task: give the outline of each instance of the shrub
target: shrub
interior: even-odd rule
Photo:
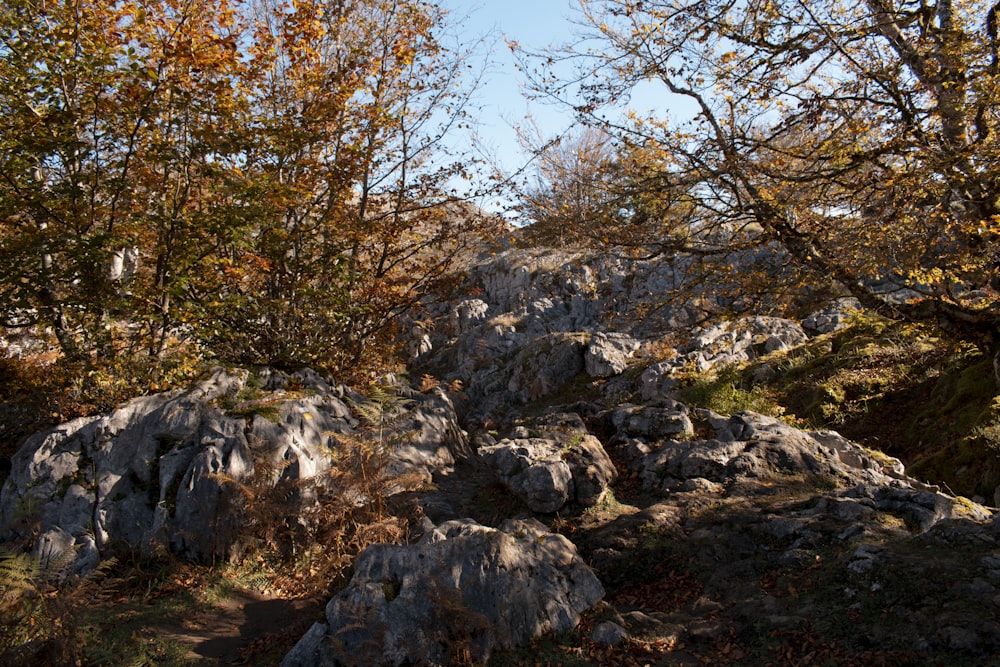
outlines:
[[[79,664],[86,644],[81,613],[100,593],[102,580],[115,564],[113,559],[108,560],[98,569],[82,578],[66,580],[64,569],[68,562],[47,560],[32,554],[0,551],[0,658],[9,664],[35,664],[66,665]]]
[[[252,556],[281,563],[283,573],[298,582],[299,587],[314,593],[325,593],[339,581],[358,553],[370,544],[403,542],[409,533],[410,511],[392,499],[400,492],[415,486],[423,480],[415,476],[388,474],[389,454],[408,437],[397,428],[396,420],[407,400],[385,387],[371,387],[368,400],[352,404],[367,426],[360,433],[352,435],[336,434],[330,454],[333,463],[327,471],[310,478],[296,481],[281,479],[282,467],[256,460],[252,478],[244,483],[222,475],[228,486],[229,511],[242,514],[240,544],[254,546]]]
[[[692,406],[704,408],[725,415],[731,415],[741,411],[748,410],[775,417],[784,415],[784,409],[763,385],[750,385],[742,378],[738,368],[732,365],[715,374],[696,377],[682,389],[682,400]]]

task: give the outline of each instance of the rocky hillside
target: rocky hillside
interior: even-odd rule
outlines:
[[[152,554],[164,551],[195,561],[239,560],[256,547],[244,527],[253,515],[250,496],[227,493],[234,484],[285,489],[282,524],[290,534],[312,535],[325,518],[313,511],[320,499],[335,495],[342,506],[363,507],[375,499],[373,487],[350,486],[334,474],[364,442],[378,452],[378,495],[408,522],[406,535],[364,550],[316,623],[282,649],[284,664],[836,664],[989,665],[1000,649],[1000,523],[987,507],[910,476],[901,460],[850,441],[835,431],[741,409],[725,414],[689,400],[691,380],[743,364],[763,385],[775,379],[779,362],[848,324],[852,303],[826,303],[801,322],[763,316],[724,321],[709,288],[668,307],[661,296],[676,288],[683,267],[574,253],[520,250],[486,259],[469,269],[462,296],[414,317],[410,386],[388,378],[389,395],[363,396],[307,370],[292,376],[270,371],[222,370],[185,391],[137,398],[108,415],[78,420],[28,438],[14,459],[0,498],[6,540],[26,545],[62,577],[86,573],[122,550]]]

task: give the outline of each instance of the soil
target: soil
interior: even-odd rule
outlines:
[[[322,614],[324,601],[317,599],[286,599],[264,595],[250,591],[234,591],[210,609],[193,613],[191,617],[180,623],[157,628],[160,638],[188,648],[186,659],[193,665],[255,665],[276,664],[287,651]]]

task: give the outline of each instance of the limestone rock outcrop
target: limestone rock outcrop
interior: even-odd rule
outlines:
[[[324,621],[314,625],[286,657],[282,667],[349,664],[369,665],[448,664],[465,658],[483,664],[496,649],[523,646],[544,633],[560,633],[575,627],[582,613],[598,602],[605,593],[600,582],[567,538],[550,532],[536,520],[509,520],[497,530],[468,520],[453,520],[436,527],[413,546],[373,545],[358,557],[350,583],[327,604]]]
[[[534,429],[521,427],[514,437],[479,448],[478,453],[496,473],[501,482],[533,511],[543,513],[557,512],[570,505],[580,508],[586,508],[599,502],[617,478],[616,468],[598,439],[589,433],[578,415],[558,413],[549,415],[537,422]]]
[[[107,415],[74,420],[28,438],[12,460],[12,471],[0,492],[0,525],[7,539],[27,536],[26,518],[41,527],[34,551],[50,562],[68,561],[67,573],[92,570],[104,556],[122,546],[150,551],[164,546],[183,558],[204,561],[236,555],[241,550],[239,508],[227,503],[227,484],[247,482],[259,464],[274,472],[270,484],[293,483],[311,478],[329,468],[341,435],[351,435],[359,424],[343,388],[334,388],[312,370],[289,376],[268,372],[261,373],[248,393],[249,371],[216,369],[211,376],[186,390],[136,398]],[[429,479],[432,470],[448,467],[471,452],[450,400],[442,393],[422,394],[412,391],[411,404],[393,425],[403,435],[387,468],[390,474],[419,471]],[[292,392],[285,389],[291,383],[302,389]]]

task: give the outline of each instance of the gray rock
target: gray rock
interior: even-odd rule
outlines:
[[[851,498],[823,497],[818,500],[813,512],[819,515],[832,516],[845,521],[854,522],[860,522],[870,519],[875,513],[874,508]]]
[[[585,435],[572,443],[562,456],[570,468],[573,479],[574,493],[573,501],[580,507],[587,507],[595,505],[603,499],[609,488],[617,479],[617,469],[598,439],[590,435]]]
[[[477,298],[470,298],[458,302],[453,309],[450,316],[451,324],[451,333],[456,336],[468,332],[486,320],[489,309],[489,304],[482,300]]]
[[[21,522],[22,508],[29,507],[41,530],[35,548],[49,560],[76,551],[76,562],[66,567],[68,573],[92,569],[103,555],[119,545],[149,551],[166,546],[182,557],[203,561],[239,555],[242,501],[233,484],[250,480],[260,461],[271,474],[269,484],[286,483],[292,488],[330,468],[336,435],[350,434],[358,422],[338,396],[344,393],[313,371],[303,370],[292,377],[296,383],[316,393],[289,399],[282,388],[262,398],[241,402],[237,397],[248,379],[248,371],[216,369],[208,379],[196,383],[186,390],[134,399],[106,416],[79,419],[30,437],[13,458],[11,472],[0,494],[0,526],[6,538],[30,538],[30,527]],[[387,437],[401,444],[390,453],[389,473],[446,468],[470,452],[452,405],[442,392],[415,395],[411,409],[396,422]],[[260,383],[283,388],[289,383],[270,372]],[[310,502],[310,497],[299,496],[298,503]]]
[[[954,500],[942,494],[922,490],[894,487],[878,489],[874,494],[875,505],[879,509],[898,514],[922,532],[927,530],[940,521],[951,517],[954,504]]]
[[[640,611],[630,611],[621,615],[624,623],[630,633],[635,636],[652,636],[679,639],[684,629],[676,625],[670,625],[663,612],[655,612],[650,614]]]
[[[725,486],[704,478],[696,477],[684,480],[680,490],[684,492],[688,492],[708,494],[720,494],[725,492]]]
[[[601,332],[593,334],[585,354],[585,371],[592,377],[610,377],[621,373],[627,368],[628,360],[640,346],[639,341],[625,334],[605,333]]]
[[[717,438],[708,440],[690,440],[691,433],[682,433],[680,439],[663,442],[647,435],[663,431],[652,425],[664,421],[635,418],[652,409],[625,405],[618,408],[612,415],[612,421],[619,430],[616,440],[633,471],[639,475],[647,491],[670,492],[705,485],[701,481],[688,484],[687,480],[703,479],[716,484],[724,484],[737,480],[760,480],[792,475],[802,475],[826,478],[843,487],[855,488],[851,497],[868,499],[866,504],[847,500],[825,501],[816,507],[815,512],[829,510],[841,515],[863,518],[876,508],[903,514],[920,525],[922,530],[950,515],[951,501],[930,487],[908,477],[898,460],[887,457],[876,457],[832,431],[808,432],[795,428],[777,419],[750,412],[742,412],[728,418],[703,410],[698,411],[699,418],[709,422]],[[687,412],[674,406],[667,412],[678,415]]]
[[[808,338],[801,326],[794,321],[770,317],[753,317],[730,322],[724,322],[703,328],[693,337],[686,349],[685,360],[702,371],[734,363],[749,361],[772,352],[790,349],[806,342]]]
[[[224,479],[245,480],[253,470],[243,419],[228,419],[213,403],[217,400],[237,395],[249,373],[217,369],[209,378],[184,391],[135,399],[105,417],[77,420],[29,438],[14,458],[11,473],[0,495],[0,512],[6,531],[17,531],[16,508],[27,502],[38,508],[36,519],[46,533],[72,536],[78,557],[71,570],[84,571],[96,564],[96,554],[120,543],[142,548],[168,543],[184,555],[204,560],[229,553],[231,532],[216,515]],[[52,552],[56,545],[50,539],[48,549]]]
[[[981,641],[978,633],[971,628],[954,626],[948,626],[940,630],[938,634],[938,638],[941,643],[951,649],[967,653],[972,653],[977,651]]]
[[[672,375],[682,365],[672,360],[667,360],[650,365],[642,372],[639,382],[639,389],[640,397],[644,400],[652,400],[666,396],[680,384]]]
[[[523,646],[542,634],[568,631],[579,622],[580,614],[604,597],[603,587],[566,537],[548,532],[536,521],[507,521],[499,530],[462,520],[446,522],[411,546],[377,545],[369,547],[357,558],[351,582],[326,605],[325,622],[313,626],[283,661],[283,667],[344,664],[389,665],[416,664],[446,664],[457,659],[456,651],[465,652],[476,662],[486,662],[493,650]]]
[[[641,406],[626,404],[618,406],[612,414],[612,423],[621,434],[630,437],[639,437],[648,440],[681,439],[693,436],[693,425],[688,415],[687,407],[675,401],[668,400]]]
[[[591,638],[596,643],[607,646],[613,646],[621,644],[629,639],[628,632],[620,625],[612,621],[605,621],[596,625],[592,631]]]
[[[575,492],[573,485],[573,475],[565,461],[560,456],[558,443],[538,438],[502,440],[498,443],[479,450],[479,454],[496,473],[502,483],[535,512],[556,512],[568,502]]]
[[[584,507],[597,504],[617,477],[616,468],[598,440],[582,429],[582,421],[578,427],[569,427],[562,431],[543,430],[540,437],[505,439],[496,444],[480,448],[479,453],[496,473],[501,482],[534,511],[548,513],[558,511],[571,503]]]
[[[394,430],[402,436],[394,447],[388,473],[394,475],[405,473],[420,473],[429,479],[433,472],[450,470],[458,459],[468,458],[472,454],[467,435],[459,426],[455,407],[448,395],[440,388],[424,393],[400,388],[404,395],[411,403],[400,417],[393,422]]]
[[[538,339],[535,344],[521,348],[511,365],[512,372],[506,388],[518,400],[523,403],[539,399],[560,390],[584,370],[584,352],[586,348],[587,336],[574,334],[553,334]]]
[[[802,323],[803,329],[812,334],[824,334],[833,332],[846,327],[851,317],[862,309],[860,302],[852,297],[835,300],[823,308],[814,312],[804,319]]]

